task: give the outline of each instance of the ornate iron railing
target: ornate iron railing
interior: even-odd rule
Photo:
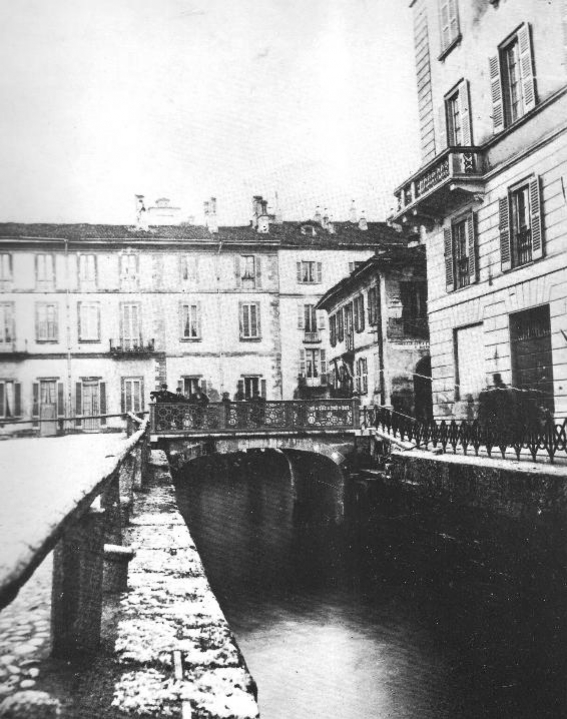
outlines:
[[[541,422],[534,421],[531,425],[504,425],[494,422],[486,422],[463,420],[420,421],[408,416],[383,407],[375,407],[367,409],[366,422],[369,426],[380,427],[401,440],[413,441],[418,448],[441,447],[444,453],[450,446],[455,454],[459,448],[466,455],[471,448],[478,457],[480,449],[484,449],[490,458],[494,449],[499,450],[504,459],[508,450],[513,450],[519,460],[523,450],[528,450],[535,463],[542,449],[552,463],[559,452],[567,453],[567,419],[560,423],[556,423],[551,419]]]
[[[157,403],[150,405],[150,424],[152,434],[203,434],[248,432],[275,433],[283,431],[291,431],[295,432],[351,430],[359,428],[359,407],[357,399],[335,400],[324,400],[264,401],[260,402],[248,401],[210,403],[206,407],[186,402],[170,403]]]
[[[155,343],[154,338],[144,342],[141,339],[137,340],[116,340],[110,339],[110,355],[117,357],[121,357],[125,356],[130,357],[133,355],[138,356],[152,355],[155,351]]]

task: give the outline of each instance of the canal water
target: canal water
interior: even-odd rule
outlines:
[[[379,488],[378,482],[344,481],[330,460],[296,453],[296,469],[291,475],[284,455],[270,451],[199,460],[176,479],[179,505],[199,549],[211,583],[258,686],[262,719],[500,718],[560,719],[567,716],[567,580],[562,526],[527,527],[477,514],[413,506],[407,498]]]

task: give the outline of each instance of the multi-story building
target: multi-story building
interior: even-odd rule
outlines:
[[[217,227],[215,199],[207,204],[207,225],[147,226],[141,199],[137,226],[53,225],[0,224],[0,422],[11,418],[45,420],[41,425],[43,432],[55,431],[57,417],[73,417],[77,428],[92,430],[120,425],[119,418],[98,419],[93,416],[146,409],[150,392],[165,381],[173,391],[179,386],[188,396],[200,385],[214,402],[224,394],[252,397],[257,391],[269,399],[292,399],[307,355],[320,367],[319,385],[325,382],[324,328],[314,307],[326,290],[349,272],[350,264],[367,259],[378,245],[398,239],[399,234],[385,223],[331,223],[327,220],[288,223],[267,214],[264,201],[256,197],[253,223],[244,227]]]
[[[327,311],[329,319],[329,382],[332,396],[360,396],[362,405],[380,404],[413,416],[429,419],[431,412],[431,392],[427,322],[425,256],[424,247],[406,247],[405,243],[381,248],[375,255],[355,268],[353,272],[327,291],[316,306]]]
[[[480,391],[500,376],[505,383],[534,393],[541,407],[561,418],[567,414],[567,93],[567,4],[537,0],[413,0],[422,159],[422,167],[396,190],[398,206],[391,220],[397,223],[420,226],[427,249],[428,303],[435,416],[460,416],[473,410]]]

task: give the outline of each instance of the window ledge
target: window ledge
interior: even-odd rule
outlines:
[[[241,342],[260,342],[262,338],[260,337],[242,337],[242,336],[239,338]]]
[[[59,340],[58,339],[48,340],[40,339],[36,339],[36,344],[59,344]]]
[[[187,343],[201,342],[202,338],[201,337],[193,338],[182,337],[178,339],[180,342]]]
[[[439,54],[437,59],[440,61],[444,61],[448,54],[461,42],[462,38],[462,34],[460,32],[455,39]]]
[[[78,340],[80,344],[99,344],[101,343],[101,339],[85,339],[79,338],[79,340]]]

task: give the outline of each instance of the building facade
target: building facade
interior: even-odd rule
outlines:
[[[425,253],[423,247],[410,247],[400,244],[382,248],[371,258],[355,267],[350,275],[328,290],[316,307],[327,311],[329,328],[328,341],[329,384],[332,396],[343,397],[360,396],[362,406],[378,404],[391,407],[397,411],[424,419],[431,416],[431,383],[429,377],[429,348],[427,322]]]
[[[534,395],[543,415],[567,416],[567,22],[567,3],[535,0],[413,0],[422,159],[422,167],[396,190],[398,206],[391,220],[406,226],[419,226],[427,249],[428,300],[435,416],[474,416],[480,391],[500,380]]]
[[[384,223],[338,223],[324,226],[319,222],[261,222],[258,213],[248,227],[217,227],[213,212],[208,213],[209,227],[189,225],[168,226],[18,225],[0,224],[0,421],[40,419],[43,433],[56,432],[57,418],[70,417],[79,431],[121,426],[120,416],[100,419],[98,415],[147,410],[150,392],[163,383],[190,396],[199,385],[214,402],[227,392],[231,398],[261,394],[269,399],[292,399],[308,353],[319,370],[310,383],[321,388],[326,382],[323,315],[313,308],[326,290],[349,272],[349,266],[372,255],[374,247],[399,235]]]

